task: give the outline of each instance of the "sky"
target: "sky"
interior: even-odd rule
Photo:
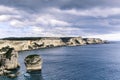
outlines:
[[[0,0],[0,38],[9,37],[70,37],[70,36],[74,37],[78,36],[89,37],[95,37],[107,40],[120,40],[120,36],[119,38],[120,32],[120,0]]]

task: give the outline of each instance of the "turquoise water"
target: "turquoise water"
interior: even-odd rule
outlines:
[[[20,52],[19,56],[19,60],[21,65],[20,72],[21,72],[20,76],[15,79],[9,79],[5,77],[0,77],[0,80],[120,80],[120,42],[115,42],[113,43],[108,44],[90,45],[83,46],[69,47],[60,47],[54,48],[44,49],[29,51]],[[29,54],[38,54],[42,56],[44,62],[43,63],[43,68],[41,73],[39,72],[38,72],[35,74],[26,74],[26,70],[24,64],[24,59],[27,55],[31,55]],[[27,75],[29,76],[26,76]]]

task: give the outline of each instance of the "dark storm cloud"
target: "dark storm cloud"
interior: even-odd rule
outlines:
[[[49,7],[58,7],[64,3],[65,2],[67,1],[61,0],[57,1],[59,0],[0,0],[0,5],[3,5],[13,7],[27,11],[32,11],[30,12],[34,11],[32,12],[37,11],[41,11],[41,10],[46,8]]]
[[[41,11],[41,10],[46,8],[49,7],[57,7],[63,9],[69,9],[73,8],[80,9],[84,9],[98,7],[119,7],[120,5],[120,1],[118,0],[0,0],[0,5],[3,5],[13,7],[19,8],[27,11]]]
[[[63,6],[61,6],[64,10],[64,8],[69,9],[71,8],[84,9],[97,7],[119,7],[120,5],[120,1],[118,0],[68,0],[70,1]]]

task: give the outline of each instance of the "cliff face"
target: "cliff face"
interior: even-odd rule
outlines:
[[[70,38],[68,42],[67,41],[67,45],[72,46],[82,45],[86,45],[86,41],[84,40],[80,37],[76,37],[74,38]]]
[[[1,49],[0,50],[0,64],[1,62],[0,67],[4,67],[6,69],[13,69],[17,68],[19,64],[18,61],[18,52],[15,51],[14,48],[4,47]]]
[[[22,38],[21,40],[21,38],[17,39],[9,39],[9,38],[4,40],[0,40],[0,48],[5,47],[3,46],[7,46],[14,47],[16,49],[14,50],[20,51],[24,50],[28,50],[42,48],[52,47],[65,46],[75,46],[79,45],[94,44],[99,44],[104,43],[106,42],[98,38],[89,38],[75,37],[68,37],[62,38],[50,37],[52,38],[48,37],[46,38],[39,38],[35,39],[37,38],[29,39],[31,38],[26,39]]]
[[[98,38],[86,38],[84,39],[86,42],[86,44],[96,44],[105,43],[107,42]]]
[[[4,47],[0,49],[0,75],[2,75],[8,73],[8,70],[6,73],[6,70],[17,69],[19,67],[18,58],[18,52],[15,51],[14,48],[11,48],[7,46],[8,47]]]

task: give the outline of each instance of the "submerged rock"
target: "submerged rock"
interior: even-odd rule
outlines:
[[[42,60],[40,56],[35,54],[34,55],[30,55],[25,58],[25,62],[26,68],[28,72],[39,70],[43,69],[42,68]]]
[[[25,80],[44,80],[42,75],[41,71],[32,71],[24,74]]]
[[[11,74],[13,72],[9,70],[4,70],[3,73],[4,71],[4,75]]]
[[[15,78],[21,73],[19,72],[15,72],[17,73],[13,73],[7,74],[7,77],[11,78]]]

